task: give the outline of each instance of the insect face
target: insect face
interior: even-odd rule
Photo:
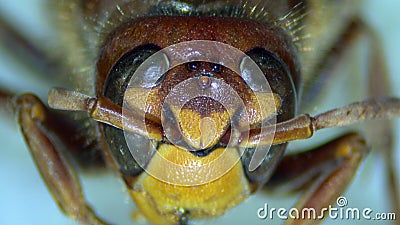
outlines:
[[[268,164],[252,173],[249,168],[236,166],[226,176],[214,183],[196,189],[184,187],[176,188],[151,177],[139,176],[136,180],[126,179],[128,189],[134,187],[129,192],[142,210],[151,214],[153,209],[167,213],[166,219],[176,222],[177,216],[189,213],[194,217],[201,218],[205,215],[220,215],[224,211],[215,209],[227,209],[242,201],[270,176]],[[242,94],[241,99],[252,98],[239,90],[245,85],[256,91],[258,82],[242,75],[240,79],[233,75],[230,81],[225,74],[230,74],[229,68],[212,63],[202,63],[191,62],[177,67],[162,76],[150,76],[143,80],[140,88],[154,91],[152,97],[145,99],[150,107],[137,106],[134,101],[130,106],[146,113],[146,123],[159,126],[164,122],[170,123],[185,130],[184,123],[195,115],[200,115],[197,124],[201,131],[201,120],[206,117],[214,119],[209,115],[228,111],[218,110],[220,106],[215,102],[206,98],[197,98],[186,104],[180,114],[173,110],[173,105],[163,111],[162,104],[173,88],[180,82],[178,74],[184,74],[188,76],[181,79],[195,78],[200,89],[204,90],[211,86],[216,79],[221,79],[230,84],[236,81],[235,91]],[[128,80],[135,69],[147,58],[167,46],[176,42],[166,42],[173,39],[159,34],[173,26],[169,23],[168,28],[162,28],[162,23],[153,22],[154,27],[145,33],[152,34],[144,41],[140,35],[135,36],[135,29],[142,29],[152,23],[147,21],[145,26],[140,26],[132,30],[132,40],[117,46],[123,46],[120,50],[112,47],[118,40],[110,37],[99,59],[98,68],[100,78],[97,85],[97,92],[102,94],[118,105],[123,105],[123,93],[129,92]],[[5,223],[31,224],[36,222],[41,224],[56,220],[48,217],[58,213],[58,209],[53,207],[56,213],[43,213],[46,205],[55,206],[45,191],[42,198],[37,196],[44,187],[35,189],[38,178],[27,174],[35,170],[27,153],[23,158],[14,154],[26,146],[7,147],[0,168],[5,177],[13,177],[6,182],[16,185],[6,191],[4,197],[13,196],[1,210],[6,214]],[[249,43],[249,47],[242,47],[247,44],[240,43],[236,45],[259,65],[267,65],[265,69],[273,71],[287,81],[275,80],[273,75],[269,80],[280,110],[278,120],[285,121],[295,114],[298,95],[301,89],[296,69],[296,60],[290,62],[282,55],[291,54],[291,49],[284,53],[272,48],[264,48],[262,44]],[[140,135],[134,136],[135,142],[141,144],[138,148],[152,149],[147,146],[157,146],[157,151],[169,160],[184,159],[188,162],[204,162],[217,156],[227,141],[231,123],[226,121],[220,125],[214,125],[218,135],[198,141],[200,134],[187,131],[174,134],[156,143]],[[131,156],[129,148],[125,144],[125,138],[122,130],[102,124],[106,140],[111,148],[111,152],[121,173],[126,177],[143,173],[143,169]],[[99,192],[89,199],[90,203],[104,196],[107,202],[104,207],[95,207],[99,215],[110,215],[105,218],[120,224],[128,224],[132,221],[118,221],[130,214],[120,210],[120,203],[124,201],[124,197],[117,199],[105,185],[104,177],[98,180],[88,177],[89,182],[84,184],[85,193]],[[233,224],[240,223],[265,224],[265,220],[258,219],[254,213],[267,202],[271,207],[280,206],[280,201],[270,202],[274,197],[257,199],[260,195],[240,205],[221,219],[218,224]],[[383,190],[375,191],[375,180],[367,185],[356,178],[355,188],[346,194],[350,202],[361,208],[370,207],[378,211],[384,203],[379,206],[372,202],[364,203],[365,195],[361,195],[361,201],[356,203],[360,188],[377,194],[379,199]],[[224,33],[230,25],[219,29],[210,25],[206,31],[218,41],[223,40],[219,35],[238,40],[251,42],[252,38],[256,39],[251,32],[242,33],[238,32]],[[143,159],[149,171],[157,165],[165,166],[162,162],[153,160],[154,151],[148,151]],[[180,145],[195,150],[182,152],[170,146],[171,140],[183,140]],[[251,149],[247,149],[242,160],[243,165],[249,165],[252,157]],[[256,113],[250,127],[255,128],[264,118]],[[193,37],[183,35],[178,32],[171,32],[176,39],[193,40]],[[133,27],[126,23],[119,31],[123,34]],[[30,220],[25,221],[17,212],[26,211]],[[167,67],[171,63],[168,57],[159,64]],[[273,156],[280,158],[283,149],[276,149]],[[212,111],[207,111],[201,105],[215,105]],[[254,216],[239,217],[233,215],[239,212]],[[214,198],[215,205],[200,204]],[[1,137],[9,137],[9,127],[7,127]],[[163,114],[175,119],[171,121],[162,120]],[[375,157],[370,157],[368,164],[376,164]],[[20,142],[18,138],[12,141],[7,138],[6,142]],[[204,173],[199,172],[196,176],[205,177]],[[239,61],[237,70],[244,71],[241,67]],[[200,23],[197,19],[194,23],[201,28]],[[199,159],[195,157],[201,154],[205,155]],[[64,224],[69,224],[70,220],[66,219]],[[182,208],[173,207],[178,203]],[[337,223],[328,219],[327,223]],[[187,116],[186,110],[193,115]],[[188,28],[184,26],[176,31]],[[398,57],[389,57],[390,61]],[[238,155],[229,155],[237,159]],[[19,202],[17,196],[23,196]],[[283,207],[290,208],[291,203]],[[225,194],[227,189],[232,194]],[[51,201],[46,204],[43,199]],[[178,160],[178,164],[186,161]],[[287,57],[293,60],[297,57]],[[357,177],[364,179],[364,175]],[[61,221],[66,218],[60,216]],[[32,168],[23,168],[30,165]],[[247,35],[245,39],[240,36]],[[236,46],[232,40],[231,45]],[[152,159],[153,164],[148,164]],[[133,93],[139,93],[137,89]],[[141,97],[136,95],[134,99]],[[119,186],[113,189],[119,190]],[[146,196],[152,195],[152,199]],[[149,206],[151,200],[153,205]],[[249,101],[244,101],[250,105]]]

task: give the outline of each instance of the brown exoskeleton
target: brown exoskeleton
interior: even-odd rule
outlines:
[[[255,17],[251,19],[262,20],[263,23],[273,23],[274,29],[277,27],[277,36],[281,35],[282,39],[290,37],[292,41],[296,41],[296,45],[292,45],[294,50],[289,50],[285,49],[286,53],[279,52],[279,46],[282,46],[282,43],[266,43],[263,47],[267,48],[268,47],[270,48],[277,45],[276,50],[272,51],[271,49],[267,49],[272,52],[276,55],[280,56],[281,60],[290,67],[292,78],[295,84],[294,85],[299,96],[301,96],[301,92],[298,90],[304,87],[302,96],[307,96],[307,93],[312,93],[310,94],[315,95],[312,84],[315,83],[315,80],[322,79],[317,77],[316,75],[321,73],[323,74],[327,73],[329,78],[329,72],[331,68],[331,64],[336,65],[337,58],[342,56],[342,54],[346,54],[339,51],[332,52],[328,51],[334,46],[337,49],[347,49],[342,46],[350,46],[354,40],[358,39],[358,35],[362,36],[365,35],[370,35],[369,32],[362,22],[362,21],[357,20],[357,17],[354,17],[353,12],[351,8],[347,9],[342,12],[338,13],[338,10],[334,10],[336,8],[333,6],[327,7],[328,6],[321,3],[317,3],[312,1],[308,2],[298,5],[296,1],[293,1],[286,7],[279,8],[280,4],[266,4],[264,9],[260,6],[256,7],[255,13],[251,11],[254,3],[249,2],[246,6],[243,6],[243,11],[246,18],[246,9],[248,9],[247,13]],[[71,58],[67,58],[67,61],[72,64],[74,70],[79,77],[71,80],[79,82],[73,88],[77,89],[82,92],[84,92],[89,95],[95,97],[99,100],[98,103],[102,103],[107,99],[102,100],[103,91],[105,87],[101,84],[105,83],[111,67],[127,52],[131,50],[115,48],[115,46],[121,47],[122,44],[117,41],[115,42],[111,42],[118,39],[111,39],[111,37],[107,34],[115,29],[119,30],[116,33],[120,32],[120,35],[129,33],[122,29],[116,28],[126,20],[127,22],[130,18],[130,13],[136,12],[135,17],[138,12],[134,11],[138,9],[133,8],[125,7],[127,8],[121,6],[117,7],[111,3],[111,6],[103,5],[100,7],[95,7],[99,5],[94,4],[94,5],[88,4],[92,2],[87,0],[88,5],[87,6],[84,11],[85,16],[84,16],[87,21],[88,26],[92,26],[97,29],[94,37],[90,36],[90,33],[84,34],[95,40],[98,38],[101,39],[93,42],[92,44],[92,39],[88,40],[92,47],[84,45],[88,43],[81,43],[78,37],[73,36],[69,37],[73,44],[76,44],[75,48],[71,48],[72,52],[68,52],[72,55]],[[63,138],[70,138],[71,136],[76,137],[81,137],[85,138],[84,143],[80,143],[81,139],[71,143],[72,140],[67,140],[68,144],[78,145],[74,146],[79,150],[86,150],[82,152],[87,152],[91,149],[96,149],[91,147],[91,142],[85,141],[88,140],[94,140],[96,145],[98,144],[95,138],[99,138],[103,140],[103,136],[98,137],[96,132],[102,132],[103,126],[89,119],[77,120],[77,116],[78,117],[82,118],[75,113],[71,113],[74,120],[80,122],[84,121],[93,125],[89,126],[84,126],[85,133],[83,133],[82,126],[78,126],[78,130],[72,123],[72,127],[67,127],[71,124],[68,118],[67,119],[65,115],[61,117],[67,120],[67,124],[62,124],[60,117],[53,116],[53,113],[48,112],[39,105],[37,105],[38,101],[36,99],[26,95],[21,97],[17,97],[11,98],[11,95],[2,95],[4,102],[5,108],[9,109],[13,107],[13,111],[18,112],[19,117],[18,117],[24,132],[27,140],[30,145],[32,151],[37,153],[33,153],[35,159],[40,161],[40,157],[46,154],[55,153],[55,149],[52,149],[53,144],[45,143],[48,136],[57,148],[56,152],[58,152],[58,149],[67,144],[54,143],[53,136],[60,136]],[[162,212],[162,207],[166,207],[167,203],[162,201],[166,198],[157,199],[157,203],[149,208],[148,204],[150,200],[145,197],[147,194],[151,193],[150,191],[146,192],[145,190],[144,194],[133,193],[138,190],[133,187],[135,187],[140,189],[142,184],[139,182],[137,182],[135,177],[139,175],[129,170],[133,168],[126,168],[121,162],[115,154],[115,150],[108,149],[107,145],[103,145],[100,149],[101,149],[104,157],[109,161],[111,165],[114,165],[113,169],[119,168],[122,174],[124,179],[128,186],[128,189],[136,200],[137,205],[141,210],[147,217],[149,219],[153,218],[153,223],[157,224],[165,222],[159,222],[164,220],[170,220],[170,223],[178,223],[184,224],[187,220],[192,219],[197,217],[200,218],[219,215],[225,212],[226,206],[221,206],[211,210],[213,212],[207,212],[208,208],[210,204],[205,204],[201,205],[203,210],[198,210],[197,206],[192,209],[190,206],[183,207],[178,204],[183,204],[178,198],[175,203],[168,203],[168,207],[172,207]],[[83,198],[78,193],[79,188],[78,184],[75,180],[71,183],[68,176],[61,179],[58,175],[57,177],[52,176],[53,172],[62,172],[69,171],[65,169],[71,167],[67,166],[64,167],[60,164],[55,162],[57,158],[53,156],[49,157],[45,157],[44,161],[37,162],[39,167],[48,165],[49,166],[41,169],[43,176],[53,194],[61,206],[67,213],[72,214],[79,214],[77,219],[83,223],[91,224],[95,224],[94,220],[95,221],[99,222],[97,218],[92,214],[87,209],[86,203],[83,202]],[[345,172],[339,174],[350,176],[346,179],[339,181],[339,184],[334,185],[335,188],[328,189],[328,191],[322,192],[320,196],[312,195],[312,199],[318,204],[314,207],[322,207],[327,205],[336,199],[337,196],[343,191],[345,187],[337,188],[342,185],[346,186],[356,169],[357,168],[347,167],[343,167],[342,161],[340,157],[344,155],[348,156],[349,160],[344,162],[352,162],[352,160],[356,160],[358,165],[358,161],[360,161],[363,159],[359,159],[352,154],[347,151],[343,151],[344,147],[333,148],[333,154],[330,156],[326,156],[325,162],[323,159],[316,160],[314,162],[313,160],[305,162],[300,159],[296,159],[296,163],[300,163],[300,168],[304,168],[306,166],[311,166],[310,171],[317,173],[325,166],[319,167],[316,165],[325,165],[329,168],[332,168],[334,170],[340,168],[345,169]],[[92,112],[99,112],[99,111],[96,111],[95,105],[82,104],[82,99],[85,103],[87,100],[94,101],[94,99],[88,98],[84,96],[80,96],[77,92],[71,92],[60,90],[62,91],[55,91],[51,92],[50,98],[50,102],[53,107],[55,106],[59,108],[68,109],[78,109],[80,110],[84,109],[86,110],[90,108],[91,116],[95,119],[99,121],[112,124],[117,127],[122,128],[118,123],[119,114],[116,116],[109,116],[105,117],[104,114],[97,114]],[[313,129],[319,126],[318,124],[323,124],[322,122],[329,121],[335,125],[339,122],[343,121],[347,121],[352,119],[359,120],[360,115],[356,113],[355,115],[348,116],[349,112],[347,109],[345,112],[345,116],[333,119],[330,117],[326,119],[323,117],[318,117],[322,119],[314,123],[311,127],[306,124],[308,123],[301,123],[297,121],[288,125],[286,124],[278,124],[278,128],[282,128],[281,130],[282,132],[278,129],[277,135],[275,140],[278,142],[284,142],[295,139],[299,139],[306,138],[310,136],[310,129],[313,128]],[[229,23],[222,19],[213,21],[216,24],[211,31],[215,32],[212,38],[202,33],[198,30],[192,28],[192,35],[196,36],[196,38],[211,39],[226,42],[229,44],[234,45],[234,42],[226,39],[228,38],[223,39],[220,35],[225,34],[226,30],[218,27],[218,25],[226,25],[225,28],[235,29],[238,30],[238,27],[242,28],[246,28],[250,29],[255,27],[256,24],[250,23],[240,23],[241,20],[237,20],[236,23],[231,22]],[[164,18],[161,20],[157,20],[157,27],[159,32],[165,31],[170,28],[178,28],[176,32],[184,30],[187,26],[182,25],[181,19],[185,20],[190,21],[195,24],[200,24],[199,27],[202,28],[206,26],[211,21],[207,18],[211,15],[203,15],[200,13],[200,17],[206,17],[206,19],[190,18],[192,19],[186,18],[188,17],[178,18],[181,20],[174,20],[167,22]],[[393,112],[398,115],[398,100],[393,98],[393,101],[386,100],[382,100],[378,105],[385,103],[382,111],[378,111],[374,108],[370,109],[371,117],[374,117],[375,115],[384,116],[390,116],[388,112]],[[246,178],[250,180],[249,184],[242,184],[247,187],[250,191],[241,193],[245,196],[252,192],[260,186],[266,181],[267,177],[262,177],[266,174],[257,174],[252,176],[250,172],[246,172]],[[235,46],[236,47],[240,48],[247,53],[256,55],[265,54],[258,51],[252,52],[254,45],[250,46],[252,43],[249,39],[252,37],[247,36],[244,40],[238,39],[238,40],[244,42]],[[148,36],[155,35],[160,35],[152,39],[151,38],[153,44],[156,43],[158,47],[166,47],[161,43],[156,42],[160,40],[164,41],[164,36],[167,41],[171,41],[170,44],[174,43],[175,39],[167,39],[168,35],[161,35],[160,33],[152,34],[151,32],[156,29],[152,26],[153,30],[149,29],[145,32],[139,34],[147,34]],[[87,72],[89,75],[98,74],[100,77],[103,76],[96,84],[95,90],[98,90],[94,92],[87,89],[92,89],[93,86],[84,86],[87,84],[84,82],[88,82],[88,84],[93,85],[93,84],[89,77],[88,80],[82,78],[81,76],[83,72]],[[284,161],[280,165],[278,170],[276,171],[277,177],[281,178],[283,177],[279,174],[286,170],[280,170],[281,167],[290,169],[289,174],[290,175],[292,171],[296,173],[292,175],[297,177],[298,173],[302,174],[302,171],[298,170],[293,170],[294,165],[292,162],[284,164],[288,161]],[[86,65],[86,61],[85,58],[80,58],[86,55],[79,51],[74,51],[76,47],[87,47],[94,52],[89,52],[89,56],[94,58],[88,61],[91,63],[91,65]],[[377,54],[377,59],[370,62],[378,63],[376,65],[372,64],[372,68],[375,70],[371,70],[371,75],[382,74],[378,71],[380,70],[382,65],[380,60],[382,60],[379,56],[380,54],[378,49]],[[355,140],[355,142],[361,144],[360,148],[361,152],[366,151],[367,147],[365,146],[363,141],[358,137],[350,135],[337,140]],[[183,8],[173,8],[179,6],[169,6],[166,8],[164,8],[157,13],[162,14],[170,14],[179,13],[178,9],[183,10]],[[300,74],[297,70],[299,65],[294,65],[299,63],[295,61],[298,53],[300,56],[299,60],[303,65],[302,69],[303,83],[300,83]],[[290,133],[290,129],[297,125],[302,124],[305,126],[301,126],[308,132],[294,133]],[[129,25],[133,27],[140,22],[142,23],[143,27],[149,26],[156,21],[148,19],[150,20],[137,21]],[[314,40],[320,37],[327,41],[315,42],[310,42],[303,39],[310,34]],[[339,20],[336,18],[340,18],[341,20],[335,22],[334,24],[335,26],[327,28],[325,19],[329,21],[334,19]],[[75,15],[76,6],[70,5],[71,2],[68,1],[64,4],[68,4],[65,6],[69,6],[72,8],[65,7],[67,10],[70,9],[72,14]],[[295,100],[287,100],[280,103],[281,107],[290,107],[295,103],[287,103]],[[270,183],[270,186],[280,185],[278,184],[283,181],[273,177]],[[119,110],[113,110],[119,108],[110,103],[107,102],[103,105],[106,107],[112,109],[113,112]],[[372,87],[370,92],[373,96],[375,95],[386,95],[386,93],[380,93],[380,90],[374,90]],[[116,93],[120,95],[122,93],[114,91],[111,91],[111,95],[105,97],[110,98],[119,98],[122,96],[115,96]],[[249,149],[252,143],[248,143],[246,139],[242,140],[241,138],[240,143]],[[369,36],[372,40],[370,40],[370,46],[374,49],[380,46],[375,46],[375,40],[373,37]],[[100,59],[97,65],[97,73],[96,71],[95,62],[98,56],[96,55],[100,52],[99,48],[103,50],[100,55]],[[102,21],[102,17],[109,14],[113,18],[107,22]],[[327,203],[325,204],[321,204],[327,195],[327,193],[331,193],[335,195],[328,199],[326,199]],[[74,22],[78,23],[82,21],[74,21],[75,18],[69,17],[67,11],[67,16],[62,17],[68,20],[72,19],[72,25],[74,25]],[[105,12],[101,10],[107,10],[108,14],[104,13],[100,13],[97,17],[92,14],[97,10]],[[159,141],[157,135],[157,128],[160,126],[155,126],[154,130],[154,137],[149,137]],[[114,51],[116,55],[111,57],[107,55],[106,50],[108,48],[103,46],[108,46],[109,51],[112,52]],[[228,185],[224,187],[234,184],[233,183],[232,180],[224,180],[223,185]],[[183,35],[189,35],[185,38],[194,38],[187,33],[181,32],[179,38],[186,37]],[[331,9],[332,9],[333,15],[329,15],[328,11],[323,10],[327,8],[319,8],[323,6]],[[189,204],[196,205],[200,200],[193,198]],[[255,39],[257,46],[263,44],[256,42],[263,38],[256,36],[257,37],[251,36]],[[352,111],[354,112],[359,107],[365,110],[364,106],[353,106]],[[302,23],[313,24],[304,28],[300,30]],[[89,72],[80,70],[86,66],[92,69]],[[242,37],[249,34],[249,33],[241,31],[244,33],[238,33],[240,38]],[[140,11],[140,13],[146,12],[147,7],[152,8],[147,5],[142,6],[144,11]],[[304,122],[311,122],[305,117],[298,117]],[[133,132],[138,132],[143,136],[141,128],[137,129],[134,129]],[[308,183],[310,177],[306,177],[302,182]],[[135,38],[128,42],[135,46]],[[257,122],[253,122],[255,123],[250,125],[253,125],[253,129],[257,129]],[[205,190],[209,191],[216,190],[221,190],[217,188],[211,188]],[[40,122],[37,128],[35,122],[38,118]],[[293,177],[288,176],[287,181],[293,181]],[[338,141],[342,144],[351,143],[346,141]],[[328,184],[328,181],[324,181],[320,183],[321,185]],[[231,10],[233,11],[238,9],[236,8],[228,8],[227,11]],[[321,148],[323,152],[330,152],[325,148]],[[291,57],[286,58],[282,55],[289,54]],[[269,169],[264,172],[268,173],[273,170],[268,167]],[[149,41],[148,39],[140,40],[142,39],[136,39],[142,41],[142,42]],[[281,122],[289,119],[288,117],[277,122]],[[66,136],[65,132],[67,128],[72,130],[67,130],[69,132]],[[306,52],[307,50],[306,48],[312,48],[310,52]],[[180,193],[186,193],[188,192],[182,189]],[[35,123],[32,124],[32,121],[30,117],[33,117]],[[350,148],[358,145],[349,144]],[[66,195],[67,197],[63,199],[60,195]],[[317,26],[316,22],[320,22],[321,26]],[[157,117],[157,113],[153,113],[152,116]],[[230,38],[235,33],[231,31]],[[345,36],[341,36],[342,32],[347,34]],[[109,148],[113,148],[109,142],[108,144]],[[259,135],[263,137],[268,136],[265,134]],[[279,160],[277,158],[276,161],[272,160],[273,164]],[[373,105],[376,103],[369,103],[366,105]],[[290,113],[290,117],[294,116],[294,113]],[[327,153],[323,153],[322,156],[324,158]],[[260,180],[256,180],[260,176],[263,178]],[[290,92],[290,88],[286,87],[287,91]],[[198,66],[190,64],[189,67]],[[29,110],[33,109],[33,111],[24,111],[25,109]],[[217,10],[217,15],[222,12]],[[68,99],[71,100],[68,104],[66,103]],[[264,12],[270,12],[270,14],[264,14]],[[108,58],[112,58],[116,58],[109,61]],[[280,100],[284,99],[280,94]],[[55,171],[49,170],[49,169],[55,168]],[[51,185],[59,185],[59,188]],[[200,65],[201,68],[206,67],[207,63],[206,66]],[[235,168],[240,170],[239,165]],[[262,27],[258,27],[256,28],[262,30]],[[306,97],[304,97],[305,100],[310,100]],[[71,30],[69,34],[74,34]],[[301,104],[305,104],[303,99]],[[188,194],[193,194],[193,190]],[[259,18],[264,16],[268,19],[263,18]],[[99,107],[100,112],[103,108]],[[223,139],[222,134],[219,138]],[[334,163],[337,159],[338,164]],[[212,6],[218,8],[218,3],[216,6]],[[351,24],[347,23],[348,21],[352,22]],[[304,42],[308,44],[301,45]],[[85,64],[80,66],[76,64]],[[297,97],[297,100],[300,100],[300,97]],[[29,129],[38,129],[40,130],[31,130]],[[39,146],[34,147],[36,143]],[[117,161],[117,165],[115,165],[115,160]],[[225,192],[226,196],[230,194]],[[47,123],[48,120],[51,120],[51,122]],[[332,37],[330,41],[328,37]],[[382,85],[378,85],[376,86],[382,87]],[[65,98],[67,94],[69,98]],[[290,157],[286,159],[290,161]],[[164,186],[162,187],[166,188],[169,186]],[[75,37],[79,40],[74,40]],[[80,43],[84,46],[79,46]],[[223,127],[223,130],[228,128]],[[190,142],[190,139],[185,141]],[[111,12],[117,13],[115,15]],[[241,25],[243,26],[237,26],[237,24]],[[285,33],[287,32],[292,33],[292,34]],[[379,125],[378,128],[382,126],[383,125]],[[252,138],[257,137],[253,135]],[[78,209],[77,212],[73,210]],[[283,43],[286,44],[284,39]],[[157,123],[157,118],[156,121],[152,121]],[[322,14],[318,14],[319,11]],[[233,12],[233,18],[235,15]],[[290,26],[294,26],[291,29]],[[325,32],[328,32],[327,36]],[[151,51],[155,51],[152,48]],[[303,52],[300,50],[304,50],[305,52]],[[289,66],[290,63],[293,66]],[[378,82],[374,82],[375,85]],[[23,106],[29,106],[27,107],[21,107]],[[150,115],[153,112],[149,112]],[[39,129],[47,130],[45,131],[41,130]],[[37,140],[41,140],[38,143]],[[281,153],[281,150],[277,151]],[[91,162],[85,162],[89,164]],[[68,185],[72,185],[69,188]],[[247,188],[241,188],[244,190]],[[341,190],[335,190],[337,189],[343,189]],[[74,208],[75,205],[78,208]],[[156,219],[158,215],[159,219]],[[281,27],[282,31],[279,30]],[[94,139],[89,139],[89,137],[92,138]],[[305,165],[301,164],[304,162]],[[317,189],[320,190],[325,190],[323,189]],[[102,35],[97,35],[100,33]],[[113,101],[118,101],[117,99]],[[306,102],[308,104],[312,104],[307,102]],[[32,108],[31,106],[36,106]],[[246,171],[246,166],[244,168]],[[207,10],[207,7],[204,8]],[[193,145],[198,146],[192,143]],[[174,189],[178,190],[179,188]],[[338,43],[338,45],[334,44]],[[348,157],[344,157],[345,159]],[[337,179],[335,176],[335,180]],[[228,182],[232,182],[231,184]],[[277,184],[273,182],[279,183]],[[133,12],[129,11],[132,10]],[[116,16],[117,18],[113,17]],[[174,11],[177,10],[177,12]],[[96,23],[99,22],[99,24]],[[133,47],[129,46],[127,47]],[[103,73],[103,75],[100,74]],[[293,75],[298,74],[299,75]],[[242,182],[247,183],[248,182]]]

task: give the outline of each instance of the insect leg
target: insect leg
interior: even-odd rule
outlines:
[[[389,185],[388,185],[392,203],[392,209],[397,210],[395,214],[400,215],[400,190],[398,178],[400,174],[396,174],[396,163],[400,163],[394,156],[396,155],[394,143],[395,139],[393,127],[392,123],[389,121],[372,121],[367,124],[366,132],[369,140],[371,140],[373,148],[383,155],[385,162],[384,164],[388,178]],[[385,97],[391,95],[391,90],[387,67],[383,51],[382,43],[374,31],[365,26],[364,30],[368,38],[368,44],[370,45],[368,63],[368,95],[371,97]]]
[[[0,112],[5,111],[3,112],[9,113],[9,114],[13,112],[12,99],[11,94],[5,91],[0,89]]]
[[[57,79],[61,77],[60,74],[63,70],[63,66],[60,62],[59,58],[49,54],[50,53],[41,48],[36,44],[29,40],[29,38],[21,33],[11,24],[4,18],[0,15],[0,43],[2,47],[6,50],[8,55],[12,57],[18,61],[23,62],[23,66],[24,66],[37,73],[37,75],[42,76],[46,78]],[[55,73],[58,76],[54,76]]]
[[[13,111],[17,116],[20,127],[37,167],[49,190],[64,213],[83,224],[89,225],[96,224],[100,225],[107,224],[97,217],[85,200],[83,194],[79,180],[74,170],[67,160],[67,157],[63,151],[67,151],[70,146],[61,142],[62,136],[67,134],[68,128],[62,126],[61,120],[51,113],[35,95],[27,94],[15,97],[3,92],[0,95],[0,108],[8,108],[8,111]]]
[[[322,99],[318,99],[320,95],[316,95],[315,93],[320,93],[327,85],[330,78],[334,75],[333,71],[340,66],[341,63],[343,63],[340,59],[349,53],[349,49],[359,41],[363,36],[363,32],[365,25],[359,18],[356,18],[350,22],[347,27],[342,33],[339,37],[337,41],[329,49],[329,50],[319,62],[315,69],[311,73],[310,77],[313,77],[313,79],[306,79],[304,86],[303,94],[301,101],[303,105],[302,108],[308,108],[310,104],[320,101]]]
[[[322,222],[322,216],[327,216],[329,205],[334,205],[337,199],[346,189],[356,172],[360,164],[368,154],[369,150],[364,139],[359,135],[355,133],[349,133],[312,150],[284,157],[278,166],[275,173],[265,187],[266,190],[270,189],[288,192],[301,190],[305,192],[294,207],[300,212],[298,219],[288,220],[286,224],[318,224]],[[301,213],[309,210],[316,211],[307,217],[308,214],[302,218]]]

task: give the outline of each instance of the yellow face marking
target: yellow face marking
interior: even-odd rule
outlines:
[[[225,110],[222,112],[215,112],[210,114],[205,117],[194,111],[190,109],[183,109],[179,110],[172,106],[171,107],[174,114],[177,115],[177,121],[180,127],[183,136],[188,144],[197,149],[205,149],[213,146],[218,143],[220,139],[224,134],[230,123],[230,118],[233,112],[229,112]]]
[[[247,102],[246,108],[247,110],[247,118],[240,121],[241,128],[247,124],[253,125],[254,124],[258,124],[270,117],[277,114],[277,110],[281,107],[281,101],[279,95],[274,93],[254,92],[251,96],[251,100]]]
[[[250,192],[248,181],[246,179],[240,162],[238,163],[239,155],[236,149],[216,149],[205,157],[198,157],[185,150],[176,147],[171,145],[164,144],[159,147],[158,152],[160,156],[154,157],[150,162],[147,168],[147,173],[143,173],[136,181],[130,193],[142,213],[148,218],[152,218],[154,224],[176,224],[179,219],[179,211],[188,211],[191,219],[198,219],[218,216],[241,202],[249,196]],[[211,177],[221,171],[225,171],[216,179],[212,178],[210,182],[197,185],[191,181],[204,181],[204,178]],[[162,181],[166,179],[170,179],[170,181],[182,181],[192,183],[192,185],[179,185]],[[202,165],[209,165],[202,169]],[[217,163],[210,163],[216,160]],[[156,176],[148,174],[156,174]]]

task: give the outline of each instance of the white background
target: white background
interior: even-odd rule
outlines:
[[[61,225],[76,224],[60,213],[40,178],[14,121],[4,118],[0,118],[0,224],[7,225],[45,225],[56,224]],[[400,50],[400,18],[399,14],[400,2],[396,0],[387,0],[381,1],[367,0],[365,6],[365,14],[382,37],[394,91],[400,97],[400,64],[398,59]],[[373,152],[369,157],[345,195],[349,203],[349,207],[370,208],[377,212],[385,212],[390,210],[387,206],[388,196],[381,159]],[[112,218],[116,224],[135,224],[128,222],[130,213],[134,207],[123,187],[122,182],[111,176],[105,175],[97,177],[84,177],[86,191],[99,213],[107,218]],[[272,207],[289,207],[296,197],[266,196],[262,194],[257,194],[244,203],[232,210],[222,220],[211,220],[206,223],[213,224],[283,224],[281,220],[267,221],[261,221],[256,218],[257,209],[267,203]],[[40,37],[49,32],[41,23],[40,0],[22,0],[14,1],[0,0],[0,13],[13,20],[18,24],[27,25],[28,33],[34,33]],[[7,58],[0,49],[0,86],[7,86],[11,88],[18,88],[18,91],[31,91],[45,97],[48,90],[48,82],[36,80],[30,76],[30,72],[20,68],[20,64]],[[387,224],[390,222],[378,221],[336,221],[328,220],[324,224]],[[400,147],[397,147],[397,155],[393,156],[398,162],[400,161],[399,152]],[[399,119],[393,121],[396,125],[399,133]]]

